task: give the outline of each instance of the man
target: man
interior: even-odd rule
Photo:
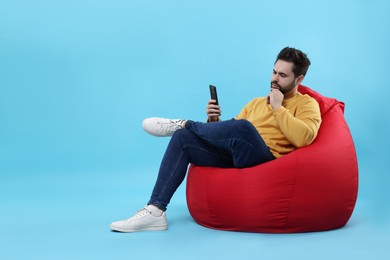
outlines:
[[[154,118],[144,119],[143,128],[149,133],[156,136],[172,136],[160,166],[158,177],[148,204],[129,219],[115,222],[110,225],[111,230],[123,232],[132,232],[148,230],[166,230],[168,226],[165,212],[172,196],[185,177],[189,163],[197,165],[228,168],[233,167],[240,168],[249,167],[270,161],[289,153],[298,148],[311,144],[316,137],[321,123],[321,118],[318,103],[312,98],[297,91],[298,87],[304,78],[311,63],[304,53],[297,49],[286,47],[279,54],[275,62],[271,82],[271,89],[268,97],[256,98],[249,102],[235,118],[227,121],[220,121],[219,117],[221,113],[220,107],[215,104],[216,100],[209,100],[206,111],[208,118],[208,123],[203,123],[186,120],[175,120],[160,118]]]

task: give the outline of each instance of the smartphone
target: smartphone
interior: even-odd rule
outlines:
[[[214,104],[219,105],[218,100],[217,91],[215,86],[213,85],[209,85],[210,91],[210,95],[211,99],[216,100],[216,103]]]

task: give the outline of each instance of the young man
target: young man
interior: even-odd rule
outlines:
[[[220,121],[219,117],[221,113],[220,107],[215,104],[215,100],[209,100],[206,111],[208,118],[208,123],[203,123],[186,120],[175,120],[160,118],[149,118],[144,120],[143,127],[148,133],[157,136],[172,136],[162,161],[157,180],[148,204],[129,219],[115,222],[110,225],[111,230],[123,232],[132,232],[148,230],[166,230],[168,226],[165,212],[172,196],[185,177],[189,163],[204,166],[211,166],[228,168],[232,167],[241,168],[257,165],[280,157],[300,147],[309,145],[316,138],[321,122],[320,110],[317,102],[307,95],[300,94],[297,89],[304,78],[311,63],[304,53],[297,49],[286,47],[279,54],[275,62],[272,76],[270,94],[266,97],[256,98],[249,102],[235,118],[227,121]]]

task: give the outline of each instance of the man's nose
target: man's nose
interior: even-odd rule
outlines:
[[[279,80],[279,78],[277,74],[273,74],[272,79],[272,81],[278,82]]]

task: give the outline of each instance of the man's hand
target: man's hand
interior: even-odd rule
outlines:
[[[208,121],[210,122],[219,121],[219,117],[221,114],[220,106],[215,104],[216,102],[216,100],[209,99],[206,109],[206,113],[208,117]]]
[[[271,88],[271,91],[267,98],[268,102],[274,110],[275,110],[281,107],[284,99],[284,95],[283,94],[280,90],[275,88]]]

